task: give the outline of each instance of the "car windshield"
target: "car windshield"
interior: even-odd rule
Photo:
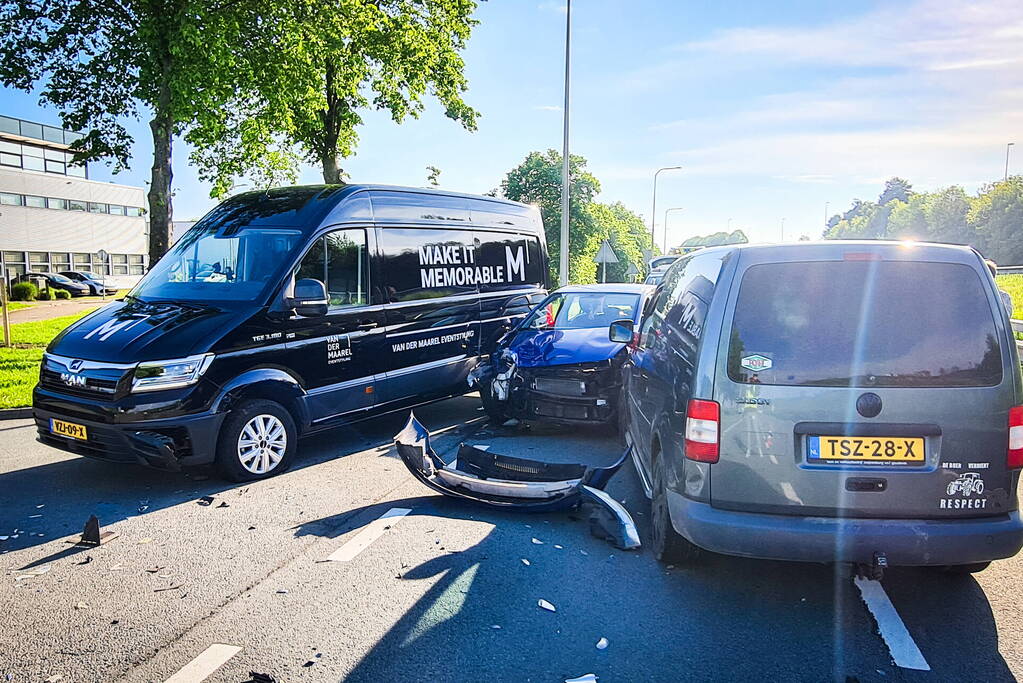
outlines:
[[[72,282],[69,278],[58,274],[51,274],[47,276],[55,282],[63,284],[68,284]]]
[[[188,232],[152,269],[130,293],[131,297],[147,300],[214,301],[255,301],[261,297],[287,262],[301,240],[302,232],[292,229],[236,228],[224,229],[218,224],[211,224],[207,227],[197,226]]]
[[[103,276],[91,271],[79,271],[79,275],[80,275],[87,279],[96,280],[101,280]]]
[[[638,294],[607,292],[571,292],[554,294],[525,320],[524,326],[533,329],[571,329],[606,328],[614,321],[624,319],[634,319],[639,300]]]
[[[832,261],[766,264],[749,267],[742,279],[732,325],[727,373],[735,381],[757,384],[890,387],[987,386],[999,384],[1002,377],[1001,352],[990,306],[977,273],[966,265],[941,263],[858,261]]]

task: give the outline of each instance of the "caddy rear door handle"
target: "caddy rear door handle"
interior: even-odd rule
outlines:
[[[357,328],[363,330],[370,329],[378,327],[378,323],[375,321],[363,321],[358,324]]]

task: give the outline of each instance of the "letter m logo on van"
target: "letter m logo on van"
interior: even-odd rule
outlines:
[[[105,341],[111,336],[120,330],[125,329],[149,317],[149,315],[141,318],[120,320],[110,319],[94,329],[84,336],[84,339],[89,339],[98,334],[98,341]]]

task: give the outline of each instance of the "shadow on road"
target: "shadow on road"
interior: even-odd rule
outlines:
[[[90,515],[95,514],[103,527],[134,517],[248,486],[220,480],[210,467],[183,473],[163,472],[139,466],[111,464],[80,457],[71,456],[56,462],[0,472],[0,535],[9,537],[0,543],[0,551],[17,551],[80,533]],[[374,447],[388,447],[407,418],[407,412],[400,412],[341,427],[302,440],[292,471],[314,466]],[[460,397],[418,409],[440,428],[458,427],[468,413],[474,416],[478,398]],[[25,569],[75,554],[77,549],[68,547],[32,561]],[[35,428],[33,424],[25,428],[25,442],[32,448],[52,450],[34,441]],[[17,457],[8,465],[17,466]]]

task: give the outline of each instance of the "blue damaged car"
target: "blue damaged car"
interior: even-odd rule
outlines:
[[[554,292],[500,339],[495,351],[469,375],[469,384],[478,388],[485,408],[492,420],[503,422],[509,418],[567,423],[609,423],[616,419],[621,386],[621,366],[626,356],[626,344],[608,340],[608,325],[619,320],[637,321],[646,301],[654,291],[653,287],[638,284],[614,283],[608,284],[566,286]]]

